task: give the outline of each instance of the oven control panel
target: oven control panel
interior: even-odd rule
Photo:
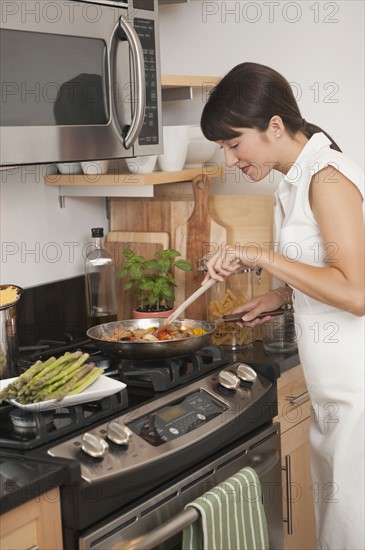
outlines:
[[[98,482],[121,474],[126,475],[140,469],[152,468],[163,459],[170,461],[183,460],[193,447],[205,449],[214,443],[214,449],[218,440],[227,443],[250,432],[257,426],[272,419],[277,401],[276,384],[244,364],[232,364],[189,384],[162,395],[156,399],[131,410],[123,412],[120,416],[96,426],[90,426],[89,430],[50,448],[47,453],[54,457],[76,460],[80,465],[82,478],[89,483]],[[274,409],[270,411],[271,403]]]
[[[177,438],[211,420],[229,408],[225,403],[213,397],[203,390],[199,389],[176,401],[160,408],[142,417],[137,420],[127,424],[131,431],[153,446],[157,446]]]

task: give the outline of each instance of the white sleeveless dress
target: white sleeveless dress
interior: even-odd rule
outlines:
[[[293,296],[299,355],[304,371],[312,406],[312,416],[310,432],[313,493],[317,527],[317,547],[322,550],[359,550],[365,548],[364,529],[364,317],[359,317],[317,301],[294,289]],[[280,251],[293,260],[316,266],[325,266],[325,256],[333,250],[323,248],[323,241],[309,203],[309,188],[312,176],[327,165],[331,165],[343,174],[357,186],[364,197],[364,176],[361,170],[345,155],[329,148],[330,142],[322,132],[312,136],[302,151],[295,164],[281,182],[276,193],[276,233]]]

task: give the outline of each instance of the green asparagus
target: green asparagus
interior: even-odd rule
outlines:
[[[82,353],[78,351],[73,353],[68,352],[57,359],[53,356],[44,362],[38,361],[0,392],[0,404],[5,400],[13,399],[22,404],[26,404],[35,403],[51,399],[62,399],[68,395],[80,393],[95,381],[102,374],[103,370],[97,367],[92,363],[85,364],[89,356],[87,353]]]

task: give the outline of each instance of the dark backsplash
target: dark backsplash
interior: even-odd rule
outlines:
[[[86,315],[85,284],[84,276],[77,277],[25,289],[21,298],[17,305],[17,320],[18,342],[19,346],[30,346],[40,340],[50,340],[63,342],[69,340],[86,337],[85,333],[87,328]]]

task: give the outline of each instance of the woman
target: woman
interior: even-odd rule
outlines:
[[[225,152],[227,166],[235,166],[254,181],[260,181],[273,169],[284,175],[276,193],[276,245],[259,248],[254,246],[223,246],[207,263],[208,272],[203,284],[211,277],[221,281],[239,267],[239,262],[247,266],[262,268],[286,284],[248,302],[235,311],[242,311],[242,323],[252,327],[271,318],[257,319],[259,313],[275,310],[289,301],[293,302],[298,338],[298,348],[313,408],[310,437],[314,503],[316,515],[318,548],[331,550],[364,548],[364,318],[364,179],[360,169],[342,153],[337,145],[324,131],[303,119],[289,84],[281,75],[268,67],[252,63],[243,63],[232,69],[213,90],[202,114],[201,125],[204,134],[209,140],[218,142]]]

